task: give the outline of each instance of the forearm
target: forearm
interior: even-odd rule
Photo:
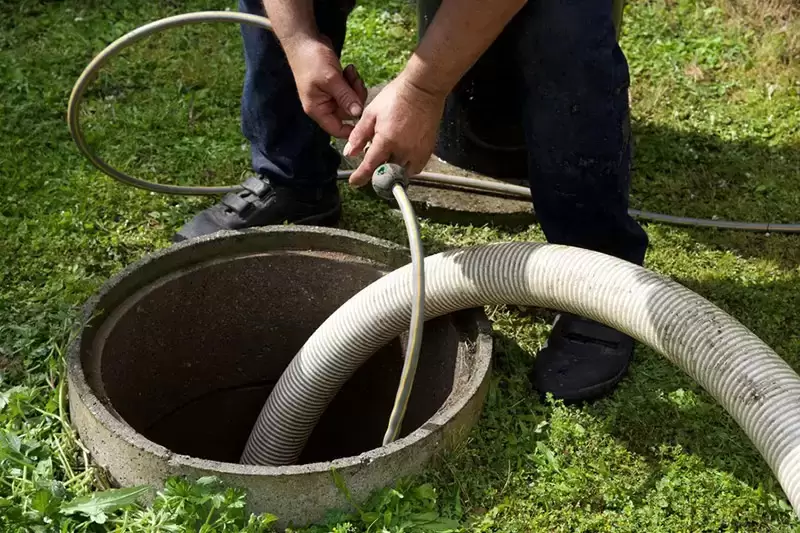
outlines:
[[[436,94],[448,94],[467,71],[490,46],[514,16],[525,4],[527,0],[443,0],[419,45],[409,60],[402,75],[411,83],[424,91]]]
[[[284,47],[290,46],[292,43],[310,38],[318,38],[319,34],[314,13],[313,0],[263,0],[265,11],[273,26],[274,33]]]

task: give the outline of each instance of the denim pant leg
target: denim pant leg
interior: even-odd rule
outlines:
[[[538,219],[549,242],[595,250],[641,265],[648,245],[647,233],[627,214],[631,157],[628,95],[629,75],[627,62],[616,41],[611,12],[613,3],[588,0],[541,0],[528,3],[508,27],[509,36],[516,42],[515,53],[525,86],[524,108],[526,143],[528,147],[530,186]]]
[[[251,144],[252,166],[254,171],[281,185],[318,188],[334,182],[341,158],[330,143],[330,136],[304,113],[289,64],[280,43],[272,32],[244,24],[241,30],[244,46],[246,69],[241,106],[242,132]],[[345,35],[347,17],[352,6],[342,2],[320,0],[314,3],[319,30],[331,39],[337,52],[341,53]],[[264,16],[264,10],[261,0],[239,0],[239,11]]]

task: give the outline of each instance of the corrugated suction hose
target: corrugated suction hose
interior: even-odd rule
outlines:
[[[800,378],[785,361],[739,322],[702,297],[675,282],[636,265],[602,254],[577,248],[537,243],[499,243],[446,252],[425,259],[426,294],[425,319],[430,319],[456,311],[487,305],[512,304],[549,308],[586,316],[626,333],[654,349],[690,375],[718,401],[744,430],[772,469],[796,511],[800,510]],[[296,461],[317,421],[337,392],[366,359],[408,328],[412,305],[412,270],[410,264],[374,282],[349,300],[320,326],[292,361],[265,404],[247,444],[242,462],[266,465],[287,465]]]

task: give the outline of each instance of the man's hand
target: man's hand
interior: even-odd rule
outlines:
[[[421,171],[431,154],[446,97],[468,69],[488,48],[514,16],[525,5],[526,0],[443,0],[432,21],[400,76],[387,86],[367,108],[361,120],[350,135],[344,155],[349,156],[359,153],[371,141],[363,162],[350,178],[351,185],[360,186],[367,183],[376,167],[388,161],[405,166],[410,175],[414,175]]]
[[[287,41],[284,46],[295,80],[304,111],[330,135],[340,138],[347,138],[353,129],[345,120],[354,119],[362,113],[367,91],[354,66],[350,64],[343,72],[339,60],[328,39],[324,35],[317,38],[305,38],[297,42]]]
[[[365,110],[361,119],[351,133],[343,154],[348,157],[358,154],[370,143],[363,161],[351,176],[349,181],[352,186],[362,186],[368,183],[375,169],[382,164],[388,161],[404,166],[410,175],[418,174],[427,163],[433,150],[439,125],[443,112],[446,95],[426,91],[414,84],[401,74],[384,88]]]

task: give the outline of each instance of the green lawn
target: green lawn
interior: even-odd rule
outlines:
[[[70,87],[92,56],[114,39],[144,22],[188,10],[236,8],[233,3],[195,0],[184,2],[60,1],[0,1],[0,531],[263,531],[270,519],[245,516],[241,494],[213,484],[191,485],[175,480],[150,510],[126,504],[125,494],[87,501],[89,493],[106,485],[70,431],[65,411],[61,358],[77,308],[108,276],[152,250],[168,245],[171,233],[191,214],[213,200],[161,196],[122,186],[90,168],[71,143],[64,120]],[[377,495],[360,516],[332,516],[330,524],[310,531],[420,531],[422,518],[438,516],[431,526],[479,531],[800,531],[800,526],[769,469],[743,433],[710,397],[654,352],[640,348],[630,375],[613,397],[583,409],[543,404],[530,396],[526,373],[548,329],[549,313],[504,308],[488,309],[496,331],[496,368],[484,415],[467,444],[425,475]],[[623,45],[631,64],[636,143],[633,207],[682,215],[782,222],[800,222],[800,17],[767,0],[632,0],[625,18]],[[237,126],[242,64],[238,28],[229,25],[185,28],[151,39],[117,59],[92,87],[84,118],[88,138],[109,161],[141,177],[172,183],[220,184],[237,182],[248,169],[247,152]],[[738,318],[800,372],[800,237],[689,229],[651,224],[648,266],[692,288]],[[368,0],[353,14],[346,54],[372,84],[384,81],[399,69],[415,38],[414,10],[405,1]],[[492,240],[543,239],[537,226],[522,228],[452,226],[423,221],[428,252]],[[403,242],[404,236],[385,203],[347,190],[344,227]]]

